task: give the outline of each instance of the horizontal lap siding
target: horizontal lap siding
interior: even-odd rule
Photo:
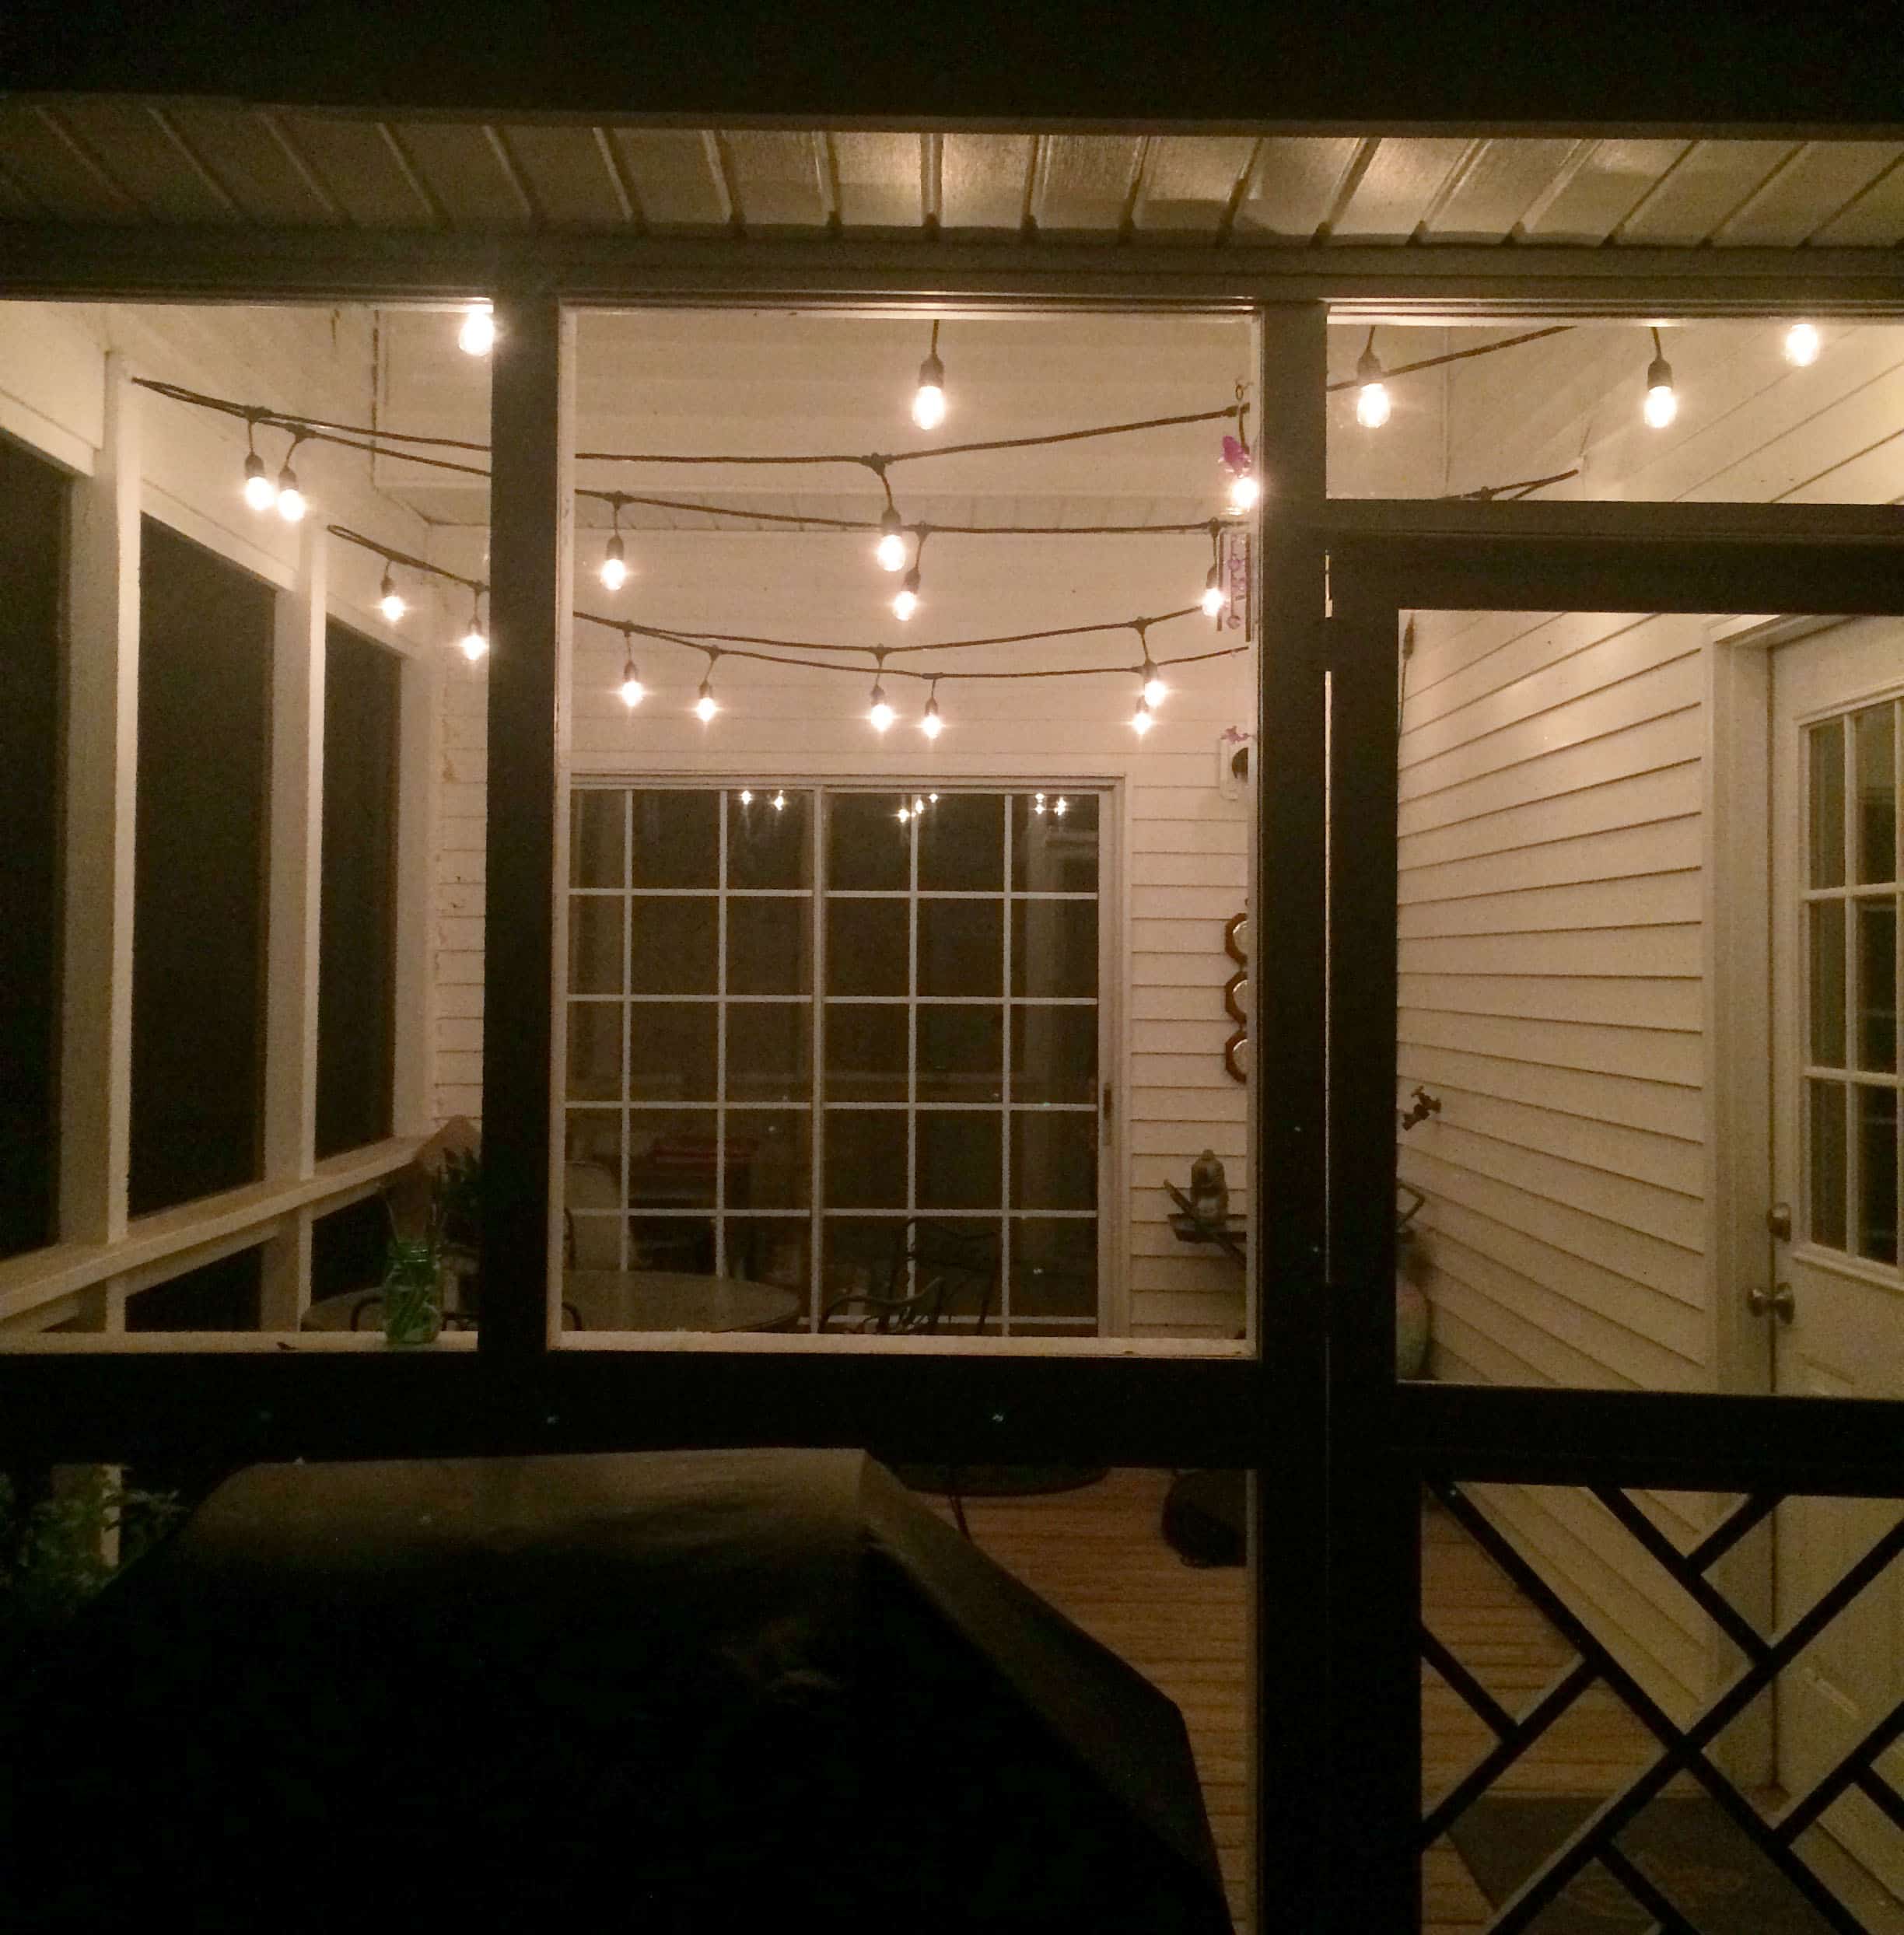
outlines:
[[[1440,1098],[1443,1111],[1401,1138],[1400,1174],[1427,1198],[1419,1216],[1425,1287],[1433,1306],[1435,1374],[1453,1380],[1691,1391],[1710,1384],[1705,1254],[1700,626],[1688,619],[1613,613],[1419,614],[1409,671],[1401,752],[1398,1039],[1402,1096],[1419,1084]],[[1619,1549],[1626,1536],[1584,1495],[1488,1487],[1489,1506],[1660,1695],[1679,1706],[1703,1683],[1700,1642],[1668,1583]]]

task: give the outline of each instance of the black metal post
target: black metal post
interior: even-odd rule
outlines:
[[[566,716],[570,605],[572,327],[554,296],[539,293],[498,298],[492,376],[489,685],[488,724],[483,1160],[481,1356],[495,1368],[533,1370],[549,1347],[549,1277],[560,1268],[551,1213],[564,1020],[560,995],[566,847]]]

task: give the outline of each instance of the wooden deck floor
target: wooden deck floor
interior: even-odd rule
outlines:
[[[1167,1473],[1119,1470],[1093,1488],[1052,1497],[968,1501],[968,1518],[979,1545],[1148,1677],[1178,1704],[1185,1716],[1239,1935],[1255,1928],[1247,1807],[1246,1576],[1240,1569],[1204,1570],[1185,1566],[1160,1534]],[[1424,1519],[1424,1609],[1435,1630],[1504,1703],[1517,1709],[1571,1656],[1563,1641],[1444,1514],[1431,1510]],[[1503,1791],[1601,1792],[1649,1757],[1643,1730],[1610,1696],[1594,1692],[1503,1782]],[[1434,1794],[1474,1762],[1491,1738],[1457,1696],[1423,1669],[1424,1784]],[[1489,1906],[1458,1856],[1444,1842],[1430,1853],[1424,1874],[1425,1935],[1452,1935],[1485,1925]]]

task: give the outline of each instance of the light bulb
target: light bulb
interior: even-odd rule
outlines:
[[[1654,429],[1662,429],[1673,423],[1678,412],[1678,400],[1673,384],[1670,366],[1663,358],[1655,358],[1649,368],[1643,411],[1645,423]]]
[[[869,720],[877,731],[884,733],[891,726],[896,716],[894,709],[886,699],[882,685],[876,683],[872,691],[870,707],[868,715]]]
[[[920,574],[915,565],[906,575],[900,590],[894,597],[892,607],[896,616],[902,621],[910,619],[919,604]]]
[[[786,798],[783,792],[777,791],[770,803],[776,812],[783,810],[786,805]]]
[[[909,807],[903,804],[898,809],[897,818],[902,825],[907,823],[911,817]]]
[[[262,460],[254,452],[247,456],[245,464],[243,495],[245,503],[254,511],[268,510],[277,500],[277,491],[267,476]]]
[[[1217,567],[1213,565],[1199,601],[1203,614],[1214,618],[1220,616],[1226,601]]]
[[[1786,360],[1794,366],[1808,366],[1816,361],[1821,350],[1822,341],[1818,328],[1808,322],[1797,322],[1790,326],[1783,339],[1783,352]]]
[[[936,698],[929,698],[920,724],[920,730],[929,740],[936,740],[943,730],[943,723],[940,713]]]
[[[611,537],[607,546],[604,558],[599,571],[600,578],[604,586],[611,592],[619,590],[625,583],[628,576],[623,540],[618,534]]]
[[[926,809],[926,802],[922,797],[915,796],[912,803],[912,812],[915,817],[922,816]]]
[[[876,559],[882,568],[889,572],[898,572],[905,567],[906,555],[904,528],[896,509],[889,506],[881,518],[881,535],[876,545]]]
[[[387,621],[394,624],[402,619],[408,608],[407,604],[398,591],[391,573],[387,569],[383,576],[380,589],[380,609]]]
[[[471,309],[466,314],[458,334],[458,345],[465,353],[478,358],[489,354],[496,336],[492,309],[486,303]]]
[[[1390,397],[1384,385],[1379,381],[1364,383],[1358,391],[1356,406],[1357,421],[1363,427],[1371,429],[1381,428],[1389,418],[1391,410]]]
[[[750,789],[742,789],[738,796],[739,803],[744,807],[751,805],[754,796]]]
[[[712,692],[710,680],[703,680],[699,689],[699,694],[694,709],[696,715],[704,724],[710,723],[721,709]]]
[[[945,370],[936,353],[929,355],[920,366],[919,383],[912,403],[912,412],[914,422],[921,429],[932,430],[943,423],[946,415],[946,402],[943,387]]]
[[[1244,513],[1253,509],[1260,497],[1260,485],[1253,471],[1246,470],[1236,474],[1232,481],[1230,492],[1230,508],[1234,512]]]
[[[1045,793],[1038,793],[1034,795],[1032,810],[1034,815],[1041,816],[1046,812],[1046,798]]]
[[[1054,803],[1052,810],[1055,816],[1062,817],[1068,810],[1068,800],[1063,796],[1060,796]]]
[[[288,462],[281,471],[277,486],[276,506],[281,517],[288,523],[298,523],[304,516],[306,506],[293,471]]]
[[[1160,707],[1167,696],[1169,689],[1161,678],[1155,663],[1146,659],[1143,671],[1142,696],[1145,706],[1153,711]]]
[[[460,648],[467,660],[474,663],[481,659],[488,651],[488,642],[479,620],[473,617],[469,628],[460,643]]]
[[[1131,720],[1132,728],[1140,737],[1149,732],[1155,721],[1147,703],[1141,700]]]
[[[619,688],[619,695],[625,705],[631,709],[638,705],[645,696],[645,689],[632,657],[625,665],[624,677]]]

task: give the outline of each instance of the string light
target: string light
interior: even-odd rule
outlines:
[[[473,663],[481,660],[489,649],[480,618],[480,594],[473,593],[471,615],[467,630],[460,642],[460,648],[466,660]]]
[[[1061,796],[1057,798],[1053,805],[1052,810],[1055,816],[1061,818],[1065,816],[1068,810],[1068,801],[1065,796]]]
[[[1234,472],[1230,487],[1230,509],[1234,513],[1244,513],[1253,509],[1259,500],[1261,494],[1260,484],[1254,471],[1253,461],[1246,452],[1243,459],[1244,467]]]
[[[704,725],[710,723],[721,709],[712,690],[712,673],[718,653],[710,650],[706,674],[701,683],[694,709],[695,715]]]
[[[1034,794],[1031,810],[1035,816],[1043,816],[1046,810],[1046,796],[1041,792]]]
[[[774,810],[777,812],[783,810],[786,803],[784,792],[777,790],[770,803]]]
[[[751,790],[744,789],[738,795],[739,803],[744,808],[750,806],[752,803],[754,796]]]
[[[1674,422],[1678,412],[1678,402],[1671,366],[1664,355],[1658,328],[1651,331],[1655,353],[1647,369],[1643,413],[1645,423],[1655,429],[1666,428]]]
[[[884,653],[876,653],[876,677],[871,691],[868,719],[876,731],[883,734],[891,728],[897,715],[887,699],[882,681]]]
[[[286,523],[295,523],[303,520],[307,506],[290,460],[301,439],[295,437],[278,479],[275,505],[279,515]]]
[[[903,569],[907,560],[904,527],[896,508],[889,503],[881,518],[880,528],[881,534],[875,547],[875,556],[880,566],[890,573]]]
[[[1152,657],[1147,640],[1147,621],[1140,621],[1133,628],[1137,631],[1143,656],[1139,674],[1141,696],[1144,707],[1151,712],[1160,707],[1167,695],[1168,690]],[[1147,729],[1139,726],[1139,732]]]
[[[254,443],[254,425],[247,424],[248,451],[245,463],[242,494],[247,506],[254,511],[263,512],[270,509],[276,501],[277,492],[268,477],[263,461],[256,451]]]
[[[1209,527],[1212,542],[1212,562],[1200,601],[1200,607],[1205,615],[1220,619],[1227,600],[1222,582],[1222,559],[1220,520],[1212,519]]]
[[[481,357],[491,353],[496,333],[492,304],[485,301],[471,307],[466,313],[458,334],[459,348],[473,357]]]
[[[1783,346],[1785,359],[1794,366],[1805,367],[1815,363],[1820,352],[1822,340],[1816,327],[1808,322],[1800,321],[1792,324],[1786,332]]]
[[[629,576],[623,541],[618,527],[621,501],[618,497],[611,502],[611,532],[598,573],[602,584],[611,593],[621,590]]]
[[[934,678],[920,722],[920,730],[929,741],[936,740],[944,727],[936,695],[937,680]]]
[[[1356,376],[1359,387],[1356,403],[1356,419],[1363,427],[1373,429],[1381,427],[1390,418],[1391,401],[1383,379],[1384,372],[1374,350],[1375,327],[1371,325],[1365,348],[1358,362]]]
[[[939,427],[945,419],[944,368],[936,352],[940,323],[934,320],[928,355],[920,366],[918,384],[912,405],[912,419],[919,428],[929,430]]]
[[[1153,713],[1141,695],[1131,721],[1132,730],[1141,737],[1148,733],[1155,722]]]
[[[625,660],[619,695],[625,705],[631,710],[640,704],[645,695],[645,689],[631,653]]]
[[[915,562],[902,581],[901,587],[892,601],[892,609],[896,617],[902,621],[910,620],[919,605],[920,572]]]
[[[392,571],[387,564],[380,586],[379,607],[386,621],[394,624],[401,620],[408,609],[407,603],[398,591]]]

